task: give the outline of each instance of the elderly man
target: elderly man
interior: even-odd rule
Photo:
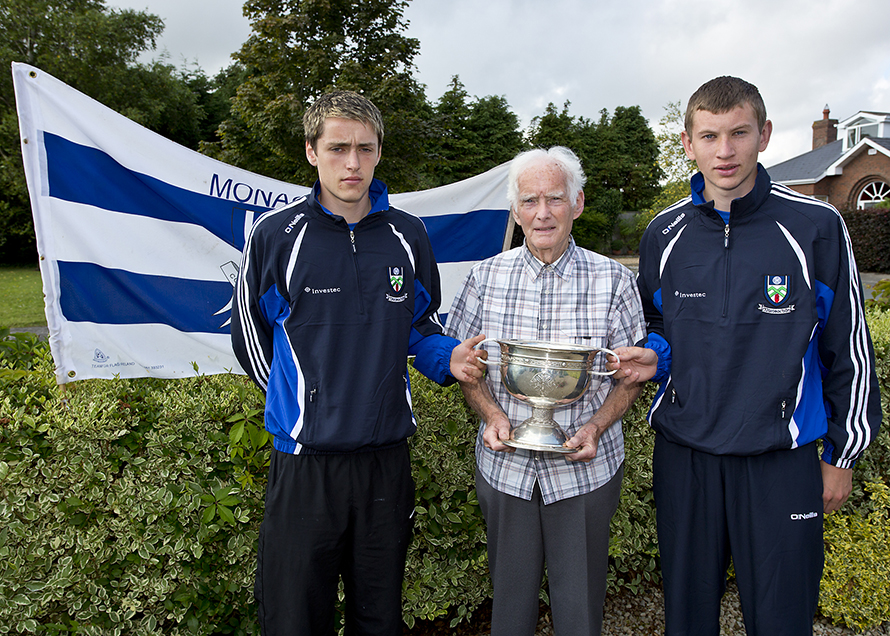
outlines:
[[[597,376],[581,400],[555,410],[554,418],[570,437],[565,445],[578,450],[572,454],[515,449],[505,444],[512,428],[530,416],[532,407],[509,396],[496,374],[489,374],[486,382],[461,384],[465,397],[482,420],[477,440],[477,494],[487,523],[489,563],[494,589],[492,636],[532,636],[538,619],[538,597],[546,560],[555,631],[562,636],[600,634],[608,562],[609,522],[618,504],[623,471],[624,448],[620,419],[640,392],[640,384]],[[512,215],[525,234],[524,245],[474,265],[451,309],[446,331],[458,339],[482,332],[493,338],[544,341],[609,348],[633,344],[645,336],[642,308],[632,274],[620,264],[575,245],[571,235],[572,223],[583,212],[585,178],[579,159],[568,148],[558,147],[533,150],[514,157],[509,176],[509,195]]]

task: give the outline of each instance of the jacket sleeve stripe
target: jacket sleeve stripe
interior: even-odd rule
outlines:
[[[661,256],[659,267],[659,279],[662,277],[666,264],[673,249],[683,232],[687,227],[685,224],[677,233],[677,235],[669,242]]]
[[[239,324],[244,344],[245,351],[250,368],[246,369],[251,377],[260,385],[263,390],[267,389],[270,370],[270,366],[264,354],[255,319],[263,320],[258,309],[251,312],[251,295],[249,282],[254,276],[251,266],[253,255],[253,244],[252,239],[257,227],[270,216],[265,216],[260,218],[251,230],[246,240],[240,273],[238,277],[236,290]]]
[[[305,224],[301,229],[296,239],[292,248],[287,267],[285,280],[286,280],[289,286],[291,279],[302,245],[302,243],[309,224]]]
[[[844,272],[839,274],[839,279],[844,288],[835,289],[835,306],[847,316],[849,334],[846,341],[848,359],[852,376],[846,395],[841,397],[846,404],[846,413],[833,414],[838,417],[837,424],[843,428],[847,436],[839,457],[835,458],[837,467],[851,468],[858,457],[870,442],[873,433],[868,411],[870,401],[875,399],[871,382],[874,371],[864,310],[862,289],[849,235],[840,213],[831,205],[796,192],[786,187],[773,183],[772,194],[798,204],[824,208],[836,216],[842,234],[839,238],[842,242]]]
[[[847,252],[848,275],[850,282],[848,300],[852,317],[853,325],[850,336],[851,357],[854,365],[854,376],[851,393],[851,401],[846,424],[849,436],[847,445],[842,455],[844,460],[856,458],[867,447],[871,440],[871,430],[867,418],[867,408],[870,379],[872,372],[867,329],[864,312],[861,285],[849,236],[845,224],[840,220]]]

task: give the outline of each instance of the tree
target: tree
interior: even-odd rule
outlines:
[[[504,96],[487,96],[477,99],[471,106],[471,111],[467,123],[467,128],[476,144],[476,163],[475,174],[483,172],[512,159],[519,152],[525,148],[522,134],[519,127],[519,118],[511,110]]]
[[[451,81],[451,87],[439,100],[434,108],[434,130],[436,141],[431,152],[435,162],[430,167],[431,179],[436,186],[447,184],[477,175],[511,159],[523,148],[522,134],[519,129],[519,121],[503,97],[489,96],[469,102],[467,93],[458,76],[454,76]]]
[[[638,106],[616,108],[613,117],[604,108],[597,123],[583,117],[574,117],[569,112],[570,102],[566,101],[561,112],[551,103],[547,107],[543,116],[533,118],[527,137],[533,146],[544,147],[563,145],[572,149],[578,155],[588,179],[585,188],[585,213],[574,223],[573,234],[578,245],[593,249],[606,247],[611,240],[612,231],[622,210],[638,210],[648,205],[657,193],[660,171],[657,165],[657,146],[654,135]]]
[[[573,149],[581,160],[588,178],[588,186],[585,190],[587,198],[595,198],[604,191],[618,191],[621,196],[621,206],[625,209],[637,209],[648,204],[658,191],[658,181],[661,175],[657,164],[658,150],[654,135],[638,106],[616,108],[613,117],[604,108],[597,123],[582,117],[575,117],[569,114],[570,102],[567,101],[559,113],[551,102],[547,107],[543,116],[534,118],[528,134],[532,145],[540,147],[563,145]]]
[[[665,183],[669,183],[678,181],[686,183],[697,170],[694,162],[687,157],[682,144],[681,133],[684,129],[685,114],[681,110],[679,101],[670,102],[664,107],[665,113],[659,121],[659,131],[656,138],[659,150],[658,162],[664,175]]]
[[[232,115],[219,127],[221,142],[205,146],[206,152],[224,161],[275,178],[310,185],[316,176],[306,160],[301,119],[304,111],[318,96],[333,88],[350,89],[365,94],[378,106],[384,118],[385,132],[383,158],[376,172],[394,190],[423,186],[423,168],[430,139],[429,119],[432,114],[421,87],[412,76],[413,60],[419,49],[419,42],[402,34],[406,26],[402,15],[407,0],[246,0],[244,14],[250,19],[253,33],[235,56],[248,75],[233,99]]]
[[[547,148],[558,145],[567,147],[578,153],[580,140],[579,130],[586,125],[585,120],[578,121],[569,114],[570,101],[566,101],[561,112],[558,112],[555,106],[552,102],[547,105],[544,115],[533,118],[527,133],[528,140],[532,147]]]
[[[687,157],[682,144],[681,133],[684,129],[685,114],[681,109],[679,100],[667,104],[664,108],[665,113],[659,121],[659,131],[656,137],[659,152],[658,163],[664,176],[658,195],[653,200],[647,213],[638,217],[638,232],[641,236],[646,226],[658,212],[690,193],[689,180],[697,170],[695,163]]]
[[[147,13],[106,8],[104,0],[4,0],[0,6],[0,64],[8,69],[11,62],[24,62],[35,66],[143,125],[195,149],[205,132],[200,126],[206,118],[201,101],[202,71],[182,72],[162,62],[143,65],[135,63],[139,53],[153,48],[164,26],[161,18]],[[0,262],[24,262],[34,260],[35,240],[22,162],[11,73],[0,73]]]
[[[659,181],[662,174],[657,162],[658,158],[658,146],[654,135],[638,106],[625,107],[617,106],[610,121],[605,112],[597,129],[603,147],[611,150],[608,155],[600,155],[595,163],[596,169],[595,176],[605,189],[621,191],[624,210],[638,211],[648,206],[659,191]]]
[[[467,102],[468,95],[458,76],[452,76],[450,89],[443,94],[434,107],[434,131],[437,139],[432,151],[435,162],[433,172],[433,183],[438,186],[458,181],[471,175],[477,150],[476,146],[471,138],[467,125],[472,110]]]

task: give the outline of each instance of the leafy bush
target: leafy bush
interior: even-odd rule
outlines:
[[[862,630],[890,620],[890,433],[887,422],[890,411],[890,311],[870,310],[867,315],[875,350],[884,421],[881,429],[855,467],[852,495],[842,510],[825,518],[825,567],[821,584],[819,605],[821,613],[835,623]]]
[[[613,592],[626,587],[635,593],[640,587],[660,583],[657,557],[658,553],[655,523],[655,509],[652,491],[652,454],[654,446],[654,434],[645,417],[656,391],[656,386],[650,383],[635,403],[623,421],[626,453],[621,497],[618,509],[612,519],[609,551],[610,567],[608,578],[609,592]]]
[[[872,297],[865,301],[867,307],[883,309],[890,309],[890,279],[884,279],[876,283],[872,289]]]
[[[240,486],[234,479],[235,467],[229,456],[226,420],[246,404],[259,404],[260,396],[241,377],[229,376],[172,381],[146,380],[84,381],[61,393],[53,384],[52,362],[45,350],[36,357],[35,373],[20,379],[15,395],[4,391],[0,405],[0,633],[153,634],[243,634],[257,631],[250,606],[258,521],[262,510],[262,489]],[[54,399],[42,399],[51,390]]]
[[[492,593],[487,565],[485,524],[476,497],[474,481],[475,461],[474,452],[477,427],[475,416],[466,404],[457,385],[442,389],[411,368],[412,399],[419,429],[411,439],[413,474],[416,486],[415,539],[409,549],[404,595],[405,622],[411,627],[417,618],[425,621],[449,616],[452,627],[471,614]]]
[[[890,209],[879,207],[874,207],[862,210],[845,210],[843,215],[850,237],[858,267],[862,271],[884,273],[890,273],[890,253],[887,248],[890,243]]]
[[[826,550],[825,566],[820,591],[820,611],[835,622],[860,631],[879,625],[890,618],[890,488],[881,483],[865,483],[865,490],[869,496],[865,503],[866,513],[834,514],[826,517],[824,534]]]
[[[262,427],[262,395],[243,377],[226,375],[167,381],[152,379],[79,382],[66,390],[56,388],[47,346],[26,334],[11,337],[0,329],[0,633],[163,634],[253,634],[258,632],[252,593],[258,527],[261,520],[269,450],[268,437]],[[491,593],[485,548],[485,525],[476,500],[474,484],[476,420],[455,386],[443,389],[410,370],[418,432],[411,440],[417,507],[415,539],[410,547],[405,582],[404,621],[445,621],[454,626],[469,617]],[[844,509],[826,520],[827,557],[821,609],[827,617],[854,627],[888,620],[888,527],[886,487],[890,487],[890,436],[885,426],[856,467],[853,495]],[[625,419],[626,463],[621,501],[611,526],[609,589],[634,591],[659,581],[651,466],[653,435],[644,418],[655,387],[650,385]],[[870,310],[868,316],[876,352],[885,415],[890,397],[890,311]]]

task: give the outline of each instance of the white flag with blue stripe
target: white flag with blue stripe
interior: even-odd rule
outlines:
[[[32,66],[12,64],[25,169],[36,230],[50,342],[59,383],[91,378],[176,377],[242,371],[232,353],[229,328],[233,287],[247,230],[261,212],[301,197],[309,188],[277,181],[218,162],[172,142],[144,128]],[[509,220],[506,186],[508,163],[470,179],[432,190],[391,195],[392,204],[424,219],[440,269],[443,294],[441,311],[447,311],[471,264],[502,251]]]

